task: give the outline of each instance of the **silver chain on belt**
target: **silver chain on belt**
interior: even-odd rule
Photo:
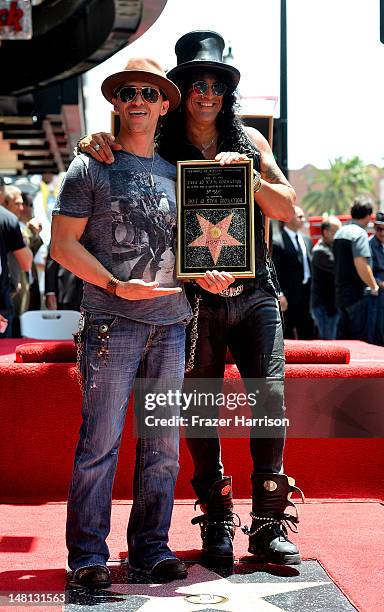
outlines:
[[[190,336],[191,340],[189,357],[185,367],[185,372],[190,372],[194,367],[195,358],[195,354],[198,336],[198,326],[199,306],[201,299],[201,295],[195,295],[195,300],[193,310],[193,315],[191,325],[191,332]]]
[[[84,337],[85,317],[85,313],[81,312],[78,325],[78,331],[76,335],[76,372],[78,383],[83,394],[84,390],[84,382],[82,373],[81,368],[81,363],[83,351],[84,343]]]

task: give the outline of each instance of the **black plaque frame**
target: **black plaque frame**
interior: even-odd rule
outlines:
[[[248,160],[222,166],[217,162],[205,160],[177,161],[178,242],[177,253],[177,278],[201,278],[207,270],[214,269],[230,272],[237,278],[253,278],[255,274],[254,223],[253,160]],[[208,245],[204,243],[208,237]]]

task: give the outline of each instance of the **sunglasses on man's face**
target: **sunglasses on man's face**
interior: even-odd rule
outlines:
[[[146,102],[153,104],[158,101],[160,95],[160,91],[153,87],[148,86],[144,87],[129,86],[125,86],[120,89],[116,94],[117,98],[118,96],[122,102],[126,103],[134,100],[139,93]]]
[[[200,80],[193,83],[192,87],[195,93],[202,95],[206,94],[210,87],[214,95],[219,96],[223,96],[227,89],[227,85],[225,83],[217,81],[210,85],[206,80]]]

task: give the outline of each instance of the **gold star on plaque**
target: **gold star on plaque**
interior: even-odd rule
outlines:
[[[190,247],[208,247],[215,265],[216,265],[221,253],[221,249],[225,246],[242,246],[242,243],[229,234],[228,232],[234,213],[231,213],[216,224],[213,224],[201,215],[197,214],[197,216],[202,232],[202,234],[188,245]]]

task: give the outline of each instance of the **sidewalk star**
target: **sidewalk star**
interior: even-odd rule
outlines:
[[[110,589],[116,597],[117,593],[127,596],[140,594],[141,597],[148,597],[147,601],[137,608],[137,612],[157,612],[162,609],[171,612],[181,612],[204,611],[211,607],[224,612],[264,612],[281,611],[284,609],[266,601],[262,598],[322,586],[333,583],[329,581],[277,582],[233,582],[228,579],[219,577],[214,571],[195,565],[190,568],[188,578],[182,583],[174,582],[164,585],[146,584],[114,584]],[[201,604],[189,603],[184,597],[193,594],[200,594],[221,596],[226,599],[221,603],[210,604],[206,602]],[[231,576],[236,579],[236,575]]]

